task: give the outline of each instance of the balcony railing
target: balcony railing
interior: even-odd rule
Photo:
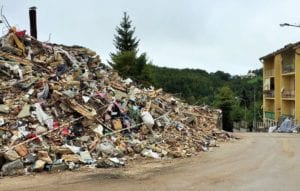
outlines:
[[[266,78],[267,77],[274,76],[274,72],[275,74],[274,69],[270,69],[272,70],[266,70],[265,73]]]
[[[282,68],[282,72],[283,74],[288,73],[296,72],[295,71],[295,65],[290,64],[288,65],[283,65]]]
[[[274,90],[266,90],[263,92],[266,98],[274,98]]]
[[[282,93],[282,98],[294,98],[295,96],[295,90],[284,90]]]

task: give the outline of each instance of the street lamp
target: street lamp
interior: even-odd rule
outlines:
[[[300,25],[292,24],[287,23],[283,23],[278,25],[281,27],[289,26],[294,27],[300,27]]]

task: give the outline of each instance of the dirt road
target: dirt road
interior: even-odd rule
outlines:
[[[260,133],[256,134],[249,133],[247,134],[238,134],[242,139],[233,143],[222,144],[220,148],[217,148],[210,152],[202,153],[198,156],[186,159],[181,159],[169,161],[147,161],[133,162],[125,168],[119,169],[97,169],[92,170],[87,169],[76,172],[67,172],[55,174],[41,174],[32,176],[28,176],[0,179],[0,191],[6,191],[11,190],[16,191],[20,190],[25,191],[60,191],[65,191],[69,190],[76,191],[94,191],[107,190],[111,191],[118,190],[126,191],[157,190],[235,190],[276,190],[280,191],[285,190],[300,190],[300,134],[264,134]]]

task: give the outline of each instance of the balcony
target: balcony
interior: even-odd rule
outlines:
[[[274,73],[275,75],[274,69],[270,69],[272,70],[267,70],[264,72],[265,76],[266,77],[270,77],[274,76]]]
[[[274,120],[275,118],[275,113],[274,112],[270,112],[266,111],[265,113],[265,117],[266,119],[270,119]]]
[[[283,90],[282,94],[282,98],[295,98],[295,90]]]
[[[266,90],[263,92],[265,96],[265,98],[274,98],[274,90]]]
[[[282,68],[282,74],[293,73],[295,72],[295,65],[291,64],[287,64],[289,65],[283,65]]]

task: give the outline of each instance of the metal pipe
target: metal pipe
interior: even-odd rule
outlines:
[[[36,7],[30,7],[29,10],[30,27],[30,35],[36,39],[37,39],[37,22],[36,11]]]

